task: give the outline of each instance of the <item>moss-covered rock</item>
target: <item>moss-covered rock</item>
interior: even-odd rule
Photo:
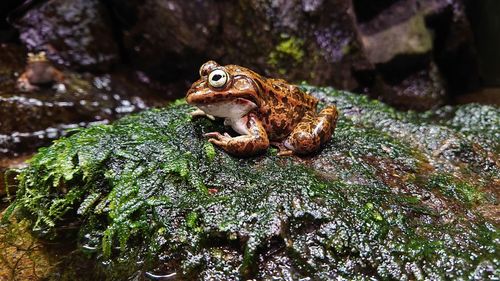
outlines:
[[[201,118],[192,120],[188,112],[193,109],[181,101],[165,109],[155,109],[121,119],[112,125],[100,125],[81,130],[41,150],[20,173],[17,197],[7,212],[16,211],[31,219],[34,231],[49,237],[61,233],[61,226],[78,223],[80,247],[104,264],[100,267],[112,280],[139,273],[151,276],[175,274],[185,280],[202,279],[277,278],[290,280],[305,277],[322,280],[335,278],[358,279],[466,279],[499,277],[497,251],[499,244],[497,226],[481,206],[495,206],[499,175],[499,109],[489,106],[471,105],[443,108],[425,113],[399,112],[368,98],[327,88],[304,87],[324,103],[336,103],[342,113],[334,137],[319,154],[304,158],[276,156],[276,149],[271,149],[264,155],[245,159],[235,158],[208,143],[202,136],[204,132],[225,130],[220,122]]]

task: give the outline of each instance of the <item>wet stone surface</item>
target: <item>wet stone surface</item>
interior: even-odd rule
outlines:
[[[10,157],[33,152],[37,148],[48,143],[64,134],[67,130],[95,123],[106,123],[116,118],[154,106],[165,104],[169,96],[167,91],[156,90],[141,82],[133,72],[122,71],[111,74],[95,75],[65,71],[66,79],[66,92],[59,92],[49,86],[43,87],[38,91],[30,92],[21,92],[16,87],[17,77],[24,71],[25,57],[22,48],[11,45],[1,45],[0,50],[0,59],[2,63],[0,74],[0,158]]]
[[[326,103],[337,103],[341,113],[335,136],[318,154],[303,158],[276,156],[277,150],[272,148],[264,155],[243,159],[231,157],[206,141],[201,134],[211,131],[225,131],[221,120],[192,119],[188,113],[193,109],[181,101],[167,108],[150,110],[120,120],[111,125],[99,125],[80,130],[40,151],[20,173],[17,198],[6,211],[30,219],[33,233],[56,240],[68,235],[68,225],[73,226],[80,250],[88,256],[90,263],[96,261],[91,272],[101,279],[124,279],[131,276],[152,278],[160,276],[187,280],[218,279],[222,276],[230,280],[273,277],[288,280],[307,277],[317,280],[367,278],[409,280],[416,279],[498,279],[498,228],[494,206],[498,206],[500,111],[497,107],[470,104],[421,113],[396,111],[381,103],[361,96],[325,88],[303,87]],[[71,269],[70,259],[60,263]]]

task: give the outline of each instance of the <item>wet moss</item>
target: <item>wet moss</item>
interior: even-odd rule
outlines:
[[[214,146],[210,143],[206,143],[204,146],[205,153],[207,157],[209,160],[213,160],[215,158],[216,154],[216,152]]]
[[[483,195],[476,187],[469,183],[458,180],[450,175],[448,174],[441,175],[437,174],[438,175],[433,175],[429,181],[429,187],[437,189],[441,192],[448,197],[451,197],[468,204],[476,203],[480,201],[483,197]]]
[[[148,275],[174,274],[185,279],[233,278],[269,278],[278,274],[318,279],[345,278],[413,279],[432,278],[491,278],[498,275],[498,229],[474,210],[484,196],[496,203],[494,191],[486,189],[498,179],[498,166],[490,164],[498,141],[497,132],[489,131],[500,116],[498,108],[471,105],[424,113],[400,112],[365,97],[331,89],[302,86],[325,103],[336,103],[342,113],[334,138],[317,154],[305,158],[277,157],[275,148],[260,156],[242,159],[230,156],[201,137],[208,131],[225,131],[222,122],[190,117],[191,108],[182,101],[164,109],[155,109],[121,119],[112,125],[101,125],[79,130],[69,137],[60,139],[51,146],[40,150],[18,176],[19,188],[11,209],[31,220],[33,229],[42,236],[57,238],[61,225],[78,222],[80,226],[79,243],[101,262],[109,279],[124,278],[138,271]],[[460,112],[476,110],[488,115],[488,119],[463,120]]]

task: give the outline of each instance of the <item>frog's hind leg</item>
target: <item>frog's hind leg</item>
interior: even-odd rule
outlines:
[[[297,125],[284,143],[285,147],[293,151],[294,154],[307,154],[318,150],[322,144],[329,140],[332,136],[333,131],[335,127],[338,116],[338,112],[335,106],[329,106],[322,110],[319,114],[311,113],[307,113]]]

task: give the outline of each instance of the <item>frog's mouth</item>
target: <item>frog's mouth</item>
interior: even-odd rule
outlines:
[[[234,120],[236,120],[244,116],[249,112],[258,107],[255,103],[247,99],[241,98],[237,98],[237,99],[206,104],[197,104],[196,106],[200,109],[207,114],[212,115],[216,117],[227,118]]]

